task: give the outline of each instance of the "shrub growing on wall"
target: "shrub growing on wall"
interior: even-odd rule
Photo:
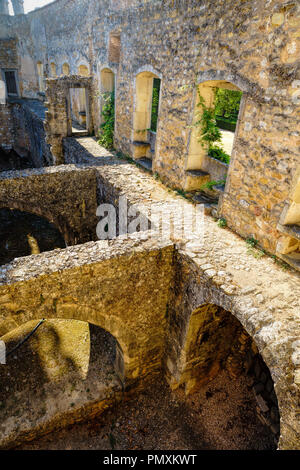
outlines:
[[[100,127],[98,137],[99,137],[98,144],[108,149],[113,149],[114,129],[114,122],[115,118],[114,105],[114,92],[105,92],[102,96],[104,103],[101,114],[104,120]]]

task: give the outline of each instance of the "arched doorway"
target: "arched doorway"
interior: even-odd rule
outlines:
[[[185,166],[186,169],[185,190],[192,191],[200,190],[205,191],[216,191],[216,195],[224,190],[225,183],[230,161],[234,153],[234,144],[235,138],[238,134],[239,123],[244,105],[242,90],[234,84],[225,80],[211,80],[198,84],[195,91],[195,100],[192,123]]]
[[[219,438],[222,443],[222,429],[227,427],[235,440],[235,432],[252,432],[251,440],[255,443],[256,439],[256,432],[263,439],[265,448],[276,448],[278,442],[280,430],[279,422],[280,418],[278,404],[273,381],[270,371],[259,352],[254,341],[234,315],[215,304],[205,304],[200,306],[191,313],[181,345],[179,357],[175,371],[173,366],[173,377],[170,381],[172,388],[184,387],[186,395],[194,396],[193,401],[200,399],[203,419],[207,419],[207,429],[209,430],[212,422],[221,427],[215,430]],[[206,413],[205,406],[219,419],[212,418],[211,423]],[[261,449],[260,442],[255,444]],[[226,396],[226,401],[222,401]]]
[[[161,87],[161,79],[154,72],[145,71],[138,74],[135,81],[136,88],[135,91],[135,101],[133,121],[133,158],[138,160],[148,168],[152,168],[152,160],[155,158],[157,129],[158,127]]]
[[[109,149],[113,148],[114,144],[115,113],[115,75],[113,71],[108,68],[103,68],[100,73],[100,115],[99,144],[104,146],[105,148]]]

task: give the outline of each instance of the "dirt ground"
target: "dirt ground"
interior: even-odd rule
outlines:
[[[180,450],[257,450],[276,449],[273,435],[259,420],[256,413],[256,401],[250,389],[250,382],[248,376],[242,376],[237,379],[231,379],[224,370],[211,382],[195,394],[185,397],[183,390],[171,391],[163,379],[159,378],[144,391],[128,401],[119,403],[112,409],[107,411],[99,417],[84,423],[74,425],[18,447],[23,450],[56,449],[73,450],[77,449],[122,450]]]

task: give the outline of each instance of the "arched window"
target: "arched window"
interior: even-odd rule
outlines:
[[[83,64],[81,64],[80,66],[79,64],[78,70],[78,74],[84,76],[89,76],[89,70],[87,66]]]
[[[133,157],[136,159],[145,159],[152,160],[155,153],[156,133],[158,120],[160,89],[160,84],[161,80],[154,73],[146,71],[147,72],[141,72],[136,78],[135,106],[133,124]]]
[[[43,93],[45,89],[44,84],[44,68],[42,62],[38,61],[37,64],[38,83],[39,87],[39,91],[42,93]]]
[[[52,78],[55,78],[57,76],[56,69],[56,64],[53,62],[51,62],[50,65],[50,74]]]
[[[193,121],[187,158],[186,163],[186,171],[185,190],[200,190],[207,182],[217,181],[220,186],[224,185],[238,127],[240,105],[242,96],[241,90],[233,84],[224,80],[217,81],[213,80],[202,83],[198,85],[193,117]]]
[[[65,75],[69,75],[70,73],[70,67],[68,63],[64,63],[62,66],[62,74]]]

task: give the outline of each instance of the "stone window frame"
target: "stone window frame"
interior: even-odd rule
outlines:
[[[67,114],[67,133],[68,137],[73,135],[72,129],[71,118],[70,120],[71,114],[71,99],[70,90],[74,88],[83,89],[85,90],[86,117],[86,131],[89,132],[91,131],[92,116],[91,115],[91,108],[89,88],[89,84],[81,83],[79,86],[78,84],[80,81],[73,83],[69,86],[67,88],[66,98],[67,102],[66,110]]]
[[[211,166],[213,172],[224,174],[224,178],[228,175],[231,164],[235,157],[235,145],[237,137],[239,133],[240,124],[243,118],[247,95],[247,91],[242,87],[229,78],[221,77],[223,78],[217,78],[205,79],[197,82],[193,95],[191,122],[191,128],[187,142],[187,151],[185,159],[185,171],[186,175],[184,185],[184,190],[199,190],[201,185],[210,179],[210,172]],[[233,142],[230,163],[228,164],[218,161],[207,155],[207,148],[200,145],[196,127],[192,127],[192,123],[196,120],[196,116],[198,97],[198,92],[199,86],[202,91],[201,96],[207,92],[207,96],[203,98],[209,107],[214,99],[215,89],[220,88],[241,91],[242,95]],[[222,179],[221,177],[215,179]]]
[[[1,68],[1,77],[5,84],[5,89],[6,99],[8,99],[10,97],[20,97],[20,90],[18,73],[18,69],[16,68]],[[6,80],[5,76],[5,72],[14,72],[15,79],[17,91],[17,94],[8,94]]]
[[[132,144],[132,155],[134,159],[147,158],[153,161],[158,152],[158,143],[160,114],[162,99],[163,79],[162,74],[149,65],[141,67],[135,74],[133,88],[134,92],[133,93],[134,98],[133,107],[132,130],[131,140]],[[138,108],[138,104],[137,83],[141,74],[150,74],[147,78],[151,80],[151,92],[148,93],[146,107],[147,108],[145,112],[147,121],[145,129],[150,128],[151,118],[151,107],[153,96],[153,79],[157,78],[161,80],[159,99],[157,129],[155,135],[155,149],[153,159],[151,155],[150,131],[140,132],[144,129],[139,129],[137,113],[139,113]],[[149,86],[150,80],[148,84]]]

